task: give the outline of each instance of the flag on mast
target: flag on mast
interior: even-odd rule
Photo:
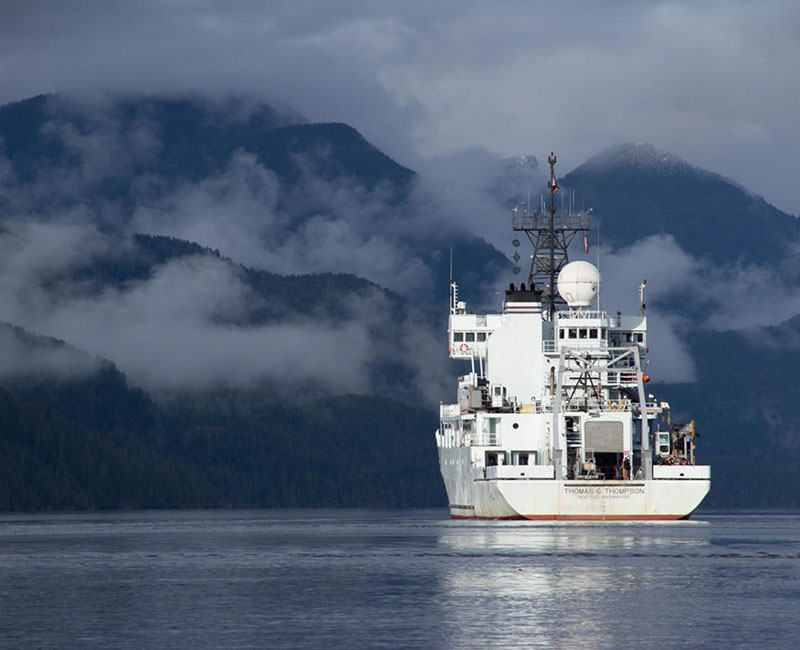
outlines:
[[[585,253],[588,254],[589,252],[589,250],[588,237],[586,232],[584,232],[584,241]]]

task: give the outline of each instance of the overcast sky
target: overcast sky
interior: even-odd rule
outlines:
[[[608,145],[624,141],[649,142],[730,177],[789,212],[800,215],[800,186],[795,179],[800,137],[797,121],[800,87],[800,3],[786,2],[559,2],[376,2],[369,0],[311,0],[219,2],[204,0],[72,1],[0,0],[0,102],[4,103],[44,92],[205,90],[214,93],[245,93],[288,104],[313,121],[348,121],[383,150],[411,167],[424,168],[427,160],[477,146],[508,155],[532,153],[541,159],[552,149],[558,151],[563,173]]]

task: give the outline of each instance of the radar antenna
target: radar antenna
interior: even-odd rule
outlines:
[[[557,305],[565,303],[556,290],[556,280],[560,271],[568,262],[568,248],[578,232],[587,232],[589,228],[589,214],[582,212],[574,213],[571,208],[565,213],[563,205],[560,214],[556,208],[555,197],[559,189],[554,170],[557,159],[552,151],[548,159],[550,167],[550,179],[547,184],[550,191],[550,199],[546,215],[539,211],[531,209],[530,202],[524,201],[512,210],[513,229],[526,234],[533,248],[528,276],[528,285],[543,293],[543,303],[547,305],[549,317],[553,318]],[[520,272],[520,268],[515,266],[515,273]],[[519,260],[515,253],[515,261]]]

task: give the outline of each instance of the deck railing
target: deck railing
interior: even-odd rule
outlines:
[[[542,352],[546,354],[554,354],[558,353],[560,349],[577,349],[583,351],[594,351],[604,354],[608,352],[608,344],[606,340],[592,339],[560,339],[556,340],[542,340]]]
[[[567,311],[556,312],[558,321],[566,319],[607,319],[607,312],[598,310],[571,309]]]
[[[461,412],[460,405],[458,404],[440,404],[440,418],[452,418],[459,417]]]

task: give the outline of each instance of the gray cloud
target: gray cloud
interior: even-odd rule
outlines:
[[[247,386],[263,381],[337,393],[389,391],[396,397],[420,396],[433,405],[445,396],[446,370],[444,345],[423,314],[412,309],[399,312],[380,289],[345,297],[337,318],[311,309],[306,313],[289,313],[276,323],[253,324],[249,317],[260,305],[261,298],[252,293],[238,267],[214,256],[183,257],[157,266],[147,278],[118,285],[101,286],[81,281],[78,270],[98,259],[126,255],[127,242],[104,234],[85,224],[9,221],[0,235],[0,319],[22,326],[35,333],[62,339],[89,353],[88,357],[66,347],[47,347],[31,351],[0,331],[0,376],[81,373],[95,368],[94,356],[114,361],[133,383],[155,391],[210,388],[218,385]],[[401,380],[391,387],[374,376],[376,364],[399,364],[406,369]]]
[[[263,378],[293,382],[310,381],[341,390],[364,390],[370,343],[364,325],[352,319],[336,324],[326,321],[290,319],[280,324],[248,327],[231,325],[237,319],[243,319],[256,301],[233,267],[220,259],[207,257],[183,258],[157,267],[151,277],[119,288],[107,287],[99,294],[65,277],[78,261],[86,263],[95,253],[112,250],[118,243],[85,226],[10,222],[0,240],[4,252],[0,264],[0,318],[43,334],[63,339],[90,353],[113,360],[137,383],[152,389],[203,388],[218,384],[243,385]],[[63,365],[64,350],[55,350],[51,366]],[[43,350],[35,367],[46,367]]]
[[[713,264],[706,259],[696,258],[679,247],[672,236],[660,235],[647,238],[621,250],[601,252],[601,269],[605,280],[601,299],[606,307],[631,311],[638,308],[638,282],[647,278],[646,301],[655,305],[656,310],[685,314],[687,305],[694,315],[690,322],[686,321],[687,326],[721,331],[732,330],[745,330],[777,325],[800,313],[800,293],[795,278],[796,270],[737,263],[726,265]],[[796,254],[788,257],[784,266],[796,265]]]
[[[100,366],[100,361],[65,345],[60,345],[44,341],[26,342],[23,335],[9,327],[3,325],[0,329],[0,378],[5,379],[36,378],[43,376],[66,377],[78,377],[96,371]]]
[[[501,251],[508,251],[512,237],[510,207],[533,190],[542,187],[545,180],[541,166],[533,160],[506,159],[482,147],[419,160],[417,170],[421,176],[411,200],[419,211],[429,214],[433,213],[439,222],[448,224],[454,231],[469,232],[481,237]]]
[[[446,206],[434,192],[415,191],[410,202],[397,202],[390,187],[363,188],[355,178],[324,179],[316,172],[325,151],[294,155],[293,162],[301,177],[284,185],[250,153],[239,150],[214,174],[196,182],[159,175],[158,158],[162,145],[156,127],[143,117],[133,123],[120,118],[120,108],[109,95],[93,98],[58,97],[50,100],[53,111],[43,130],[49,141],[64,148],[69,159],[40,162],[35,181],[20,182],[0,148],[0,204],[6,217],[97,225],[104,231],[153,233],[178,237],[220,250],[222,254],[252,267],[282,274],[344,272],[364,277],[403,294],[418,298],[429,296],[434,285],[430,267],[415,251],[420,240],[440,240],[465,228],[455,223],[453,206]],[[130,182],[130,207],[101,184],[110,178]],[[232,105],[241,113],[242,105],[196,99],[209,116]]]
[[[602,277],[600,297],[600,307],[610,313],[639,314],[638,288],[641,281],[647,279],[646,296],[647,303],[668,302],[668,297],[686,294],[690,278],[694,281],[703,277],[701,265],[679,247],[671,236],[658,236],[645,239],[625,249],[612,251],[601,247],[599,263]],[[696,370],[685,340],[688,328],[696,325],[670,312],[668,308],[651,306],[647,308],[648,322],[648,341],[651,361],[649,372],[657,381],[672,382],[693,381],[696,377]]]
[[[689,381],[695,377],[694,366],[685,343],[692,329],[746,332],[755,343],[768,344],[775,338],[764,328],[781,324],[800,313],[800,292],[794,279],[796,269],[779,269],[740,264],[721,266],[693,256],[680,248],[670,235],[648,237],[620,251],[601,248],[600,265],[603,281],[601,307],[609,312],[638,313],[638,285],[641,280],[647,279],[646,298],[648,305],[652,366],[652,374],[662,381]],[[783,341],[783,345],[791,347],[797,345],[796,337]],[[786,266],[796,265],[796,255],[787,257]]]
[[[210,94],[243,93],[289,103],[313,121],[344,121],[354,125],[376,144],[411,167],[422,168],[424,159],[451,155],[461,149],[477,147],[506,154],[541,153],[555,148],[567,169],[602,148],[620,141],[648,141],[741,182],[784,209],[800,213],[800,192],[791,176],[800,138],[794,122],[800,91],[798,72],[800,8],[792,3],[720,1],[591,4],[587,2],[536,3],[378,3],[356,0],[331,5],[320,0],[298,2],[166,3],[154,0],[131,3],[84,1],[61,6],[40,1],[4,3],[0,32],[0,102],[49,91],[153,91],[200,90]]]
[[[244,264],[282,274],[325,272],[352,273],[404,294],[425,295],[432,287],[430,269],[404,242],[411,237],[424,237],[435,225],[423,226],[401,206],[392,206],[381,189],[371,192],[348,180],[324,181],[308,170],[299,186],[282,188],[274,174],[257,163],[254,155],[238,151],[232,158],[227,168],[198,183],[185,183],[163,197],[138,205],[130,230],[174,236],[214,248]],[[290,208],[279,208],[278,203],[281,192]]]
[[[406,384],[397,387],[396,396],[422,393],[435,404],[439,400],[445,348],[427,325],[407,315],[394,323],[392,306],[381,292],[348,299],[347,317],[334,320],[324,315],[289,315],[278,325],[236,327],[258,303],[234,268],[218,259],[179,260],[158,267],[151,277],[121,287],[110,284],[99,292],[92,276],[80,281],[81,269],[99,258],[113,259],[131,253],[127,237],[136,232],[170,235],[205,245],[247,265],[285,275],[320,272],[350,272],[406,294],[426,296],[432,288],[431,268],[414,252],[416,242],[440,235],[448,226],[440,203],[419,191],[409,204],[391,201],[390,187],[367,190],[351,179],[324,180],[315,173],[315,159],[297,157],[301,180],[285,186],[250,153],[236,151],[225,166],[201,181],[171,181],[147,171],[148,156],[156,156],[162,146],[152,125],[142,122],[131,127],[116,119],[113,105],[104,97],[97,101],[57,100],[61,105],[45,128],[53,140],[66,144],[71,164],[43,168],[35,182],[19,183],[8,166],[2,196],[8,216],[0,236],[0,317],[40,333],[57,337],[118,364],[134,382],[154,390],[206,387],[218,383],[245,385],[265,379],[315,384],[336,392],[373,390],[373,364],[391,362],[409,367]],[[130,175],[134,212],[124,216],[122,205],[110,199],[98,203],[104,179]],[[74,110],[92,129],[76,129],[68,118]],[[424,350],[424,369],[415,351]]]

